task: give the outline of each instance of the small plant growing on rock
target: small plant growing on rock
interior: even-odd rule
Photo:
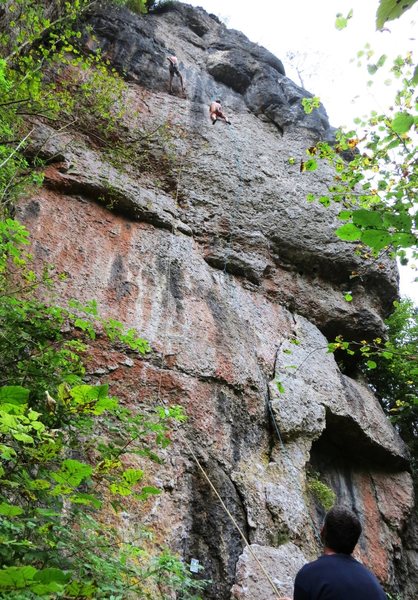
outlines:
[[[316,502],[326,511],[330,510],[335,503],[336,498],[336,494],[329,486],[319,479],[319,475],[316,471],[308,474],[307,481],[307,487],[308,491],[313,497]]]

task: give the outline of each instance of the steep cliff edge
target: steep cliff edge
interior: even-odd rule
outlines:
[[[321,193],[332,179],[326,166],[314,174],[299,174],[299,163],[310,144],[333,135],[323,108],[305,116],[299,100],[308,94],[287,78],[280,60],[201,10],[178,4],[160,14],[139,17],[126,10],[96,12],[88,19],[95,36],[85,34],[88,48],[99,47],[131,83],[119,135],[128,144],[143,139],[141,151],[122,161],[89,136],[67,131],[58,134],[44,124],[37,124],[37,145],[49,162],[43,191],[22,203],[19,211],[32,232],[35,256],[69,273],[63,294],[83,299],[96,298],[105,312],[138,329],[155,349],[148,358],[133,360],[99,347],[92,363],[91,381],[110,381],[116,394],[132,403],[176,402],[183,405],[190,418],[185,433],[176,435],[160,480],[165,491],[147,518],[157,526],[162,539],[186,559],[197,558],[204,567],[203,577],[213,580],[204,598],[233,599],[274,598],[273,592],[197,468],[189,449],[195,452],[264,565],[283,593],[289,593],[295,570],[318,552],[317,528],[322,515],[308,491],[308,471],[314,471],[360,514],[366,528],[359,554],[390,590],[402,589],[405,599],[413,598],[417,551],[401,541],[414,502],[406,450],[364,382],[342,374],[332,355],[326,353],[327,340],[339,333],[358,339],[382,334],[384,317],[397,293],[397,269],[387,260],[371,263],[354,254],[352,245],[340,242],[333,234],[337,221],[333,210],[305,203],[306,192]],[[186,83],[187,98],[168,94],[167,55],[176,52]],[[208,102],[219,95],[233,126],[209,123]],[[343,291],[353,289],[353,303],[344,302]],[[98,360],[108,366],[100,372],[93,367]],[[284,393],[277,392],[276,380],[283,382]]]

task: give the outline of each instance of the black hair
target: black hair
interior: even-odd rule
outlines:
[[[362,528],[359,520],[355,514],[350,510],[343,506],[335,506],[326,514],[322,533],[323,542],[326,546],[335,552],[350,555],[353,551],[361,534]]]

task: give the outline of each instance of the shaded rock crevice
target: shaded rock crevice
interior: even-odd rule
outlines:
[[[338,456],[342,459],[346,457],[347,464],[361,466],[375,471],[393,472],[408,469],[409,464],[408,455],[400,456],[389,453],[376,441],[371,440],[366,436],[364,431],[358,423],[348,415],[342,416],[334,414],[326,407],[326,426],[320,438],[314,442],[315,451],[323,455]]]
[[[227,598],[234,580],[235,566],[242,551],[243,543],[241,537],[230,518],[219,506],[219,501],[207,481],[203,479],[201,473],[196,472],[193,480],[191,507],[192,524],[186,550],[186,556],[197,557],[205,569],[205,575],[213,578],[213,583],[204,596],[210,600],[216,600],[220,598]],[[209,460],[202,463],[213,484],[246,537],[248,537],[248,530],[246,513],[235,485],[217,461]]]

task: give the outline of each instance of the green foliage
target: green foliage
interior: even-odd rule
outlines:
[[[336,494],[328,485],[321,481],[317,472],[308,473],[307,480],[307,488],[314,498],[317,503],[326,511],[330,510],[334,504],[336,499]]]
[[[418,215],[416,209],[416,197],[418,189],[418,172],[417,149],[415,137],[418,125],[418,106],[415,99],[415,88],[412,57],[408,54],[405,58],[397,57],[393,64],[392,72],[400,81],[401,87],[388,114],[379,114],[375,111],[365,122],[358,118],[357,122],[363,129],[363,133],[339,131],[335,146],[321,141],[308,150],[308,155],[316,157],[315,163],[321,159],[331,164],[335,172],[334,181],[328,188],[328,194],[315,199],[326,206],[332,202],[339,203],[342,208],[338,217],[343,221],[348,221],[336,230],[337,236],[344,241],[361,242],[358,252],[362,252],[361,246],[367,246],[375,256],[384,251],[389,251],[400,258],[401,262],[407,262],[409,255],[418,256],[417,241],[417,231]],[[385,62],[387,57],[383,56],[372,66],[377,71]],[[304,164],[302,171],[316,169],[316,164],[306,168],[311,159]],[[310,193],[307,198],[310,202],[316,197]]]
[[[338,13],[336,16],[335,27],[339,30],[341,30],[347,27],[348,23],[348,21],[352,18],[353,14],[354,13],[351,9],[345,18],[342,13]]]
[[[415,473],[417,472],[418,448],[418,310],[410,299],[394,303],[394,310],[391,316],[385,321],[388,328],[386,341],[376,337],[373,341],[363,340],[359,342],[347,341],[339,335],[333,343],[329,344],[329,352],[342,351],[351,356],[357,356],[361,367],[384,409],[410,448]]]
[[[111,163],[120,168],[129,163],[142,170],[152,170],[167,175],[163,184],[165,190],[171,191],[175,184],[178,155],[171,142],[182,134],[165,122],[151,132],[142,131],[138,126],[134,140],[131,134],[120,135],[120,120],[128,109],[128,87],[96,46],[91,29],[83,23],[83,14],[100,1],[78,0],[74,2],[23,0],[16,0],[6,6],[5,23],[10,25],[0,37],[0,51],[5,58],[0,60],[0,215],[8,215],[18,197],[33,186],[41,184],[43,179],[42,148],[38,142],[32,143],[37,122],[45,122],[53,131],[52,136],[71,125],[71,130],[83,133],[100,146]],[[108,0],[109,4],[125,5],[138,12],[163,9],[168,3],[142,0]],[[110,205],[119,198],[110,185],[104,201]],[[88,51],[85,42],[87,36],[94,50]]]
[[[73,127],[101,139],[107,139],[112,136],[124,110],[123,99],[126,87],[122,80],[97,51],[87,54],[81,44],[80,16],[93,5],[89,0],[40,2],[33,0],[16,0],[7,4],[5,19],[9,27],[0,35],[0,50],[3,57],[0,61],[0,209],[4,215],[14,202],[28,187],[42,183],[42,162],[37,155],[27,151],[34,131],[33,117],[45,121],[56,130],[67,127],[71,123]]]
[[[318,109],[321,105],[320,98],[315,96],[311,98],[303,98],[301,102],[304,110],[306,114],[308,114],[312,113],[314,109]]]
[[[199,581],[191,579],[183,562],[179,561],[178,559],[168,552],[163,552],[160,556],[156,557],[152,563],[151,568],[153,570],[160,588],[168,592],[170,588],[177,590],[181,590],[181,596],[182,600],[202,600],[195,592],[203,591],[209,582],[202,580]]]
[[[286,393],[285,392],[285,388],[282,382],[277,380],[276,382],[276,386],[280,394]]]
[[[396,19],[400,17],[405,11],[409,9],[415,4],[416,0],[402,0],[402,3],[398,0],[380,0],[376,16],[376,28],[381,29],[387,21]]]
[[[113,0],[113,4],[121,6],[125,6],[134,12],[138,14],[145,14],[148,10],[148,5],[150,4],[148,0]]]
[[[374,369],[368,373],[368,378],[376,394],[402,436],[410,447],[415,473],[417,473],[418,465],[418,310],[410,299],[395,303],[395,310],[386,321],[388,329],[388,340],[373,355]]]
[[[149,447],[152,436],[157,445],[165,445],[168,421],[173,414],[169,408],[163,419],[159,416],[145,418],[120,407],[116,399],[108,397],[108,386],[83,385],[72,388],[62,388],[54,408],[55,416],[53,427],[47,425],[51,415],[33,410],[27,402],[31,391],[11,386],[0,388],[1,479],[2,487],[0,511],[3,518],[0,526],[2,570],[0,574],[0,590],[4,592],[25,589],[42,597],[51,592],[62,592],[73,598],[73,589],[80,595],[80,585],[84,590],[81,597],[92,598],[108,597],[107,592],[120,593],[131,587],[130,578],[135,577],[139,580],[135,587],[139,594],[147,577],[155,576],[151,564],[139,568],[133,560],[138,552],[144,553],[140,546],[123,544],[123,556],[117,549],[121,543],[115,530],[107,530],[96,520],[95,513],[103,507],[109,495],[117,511],[124,508],[123,499],[128,496],[140,501],[160,492],[155,487],[143,485],[144,473],[143,469],[125,468],[122,458],[126,453],[152,456]],[[82,460],[67,457],[75,448]],[[116,426],[119,432],[117,439],[109,434]],[[112,555],[109,566],[109,551]]]

